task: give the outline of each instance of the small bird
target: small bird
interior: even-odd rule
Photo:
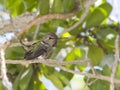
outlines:
[[[57,35],[51,32],[50,32],[44,36],[42,40],[32,44],[33,45],[25,45],[20,39],[20,42],[26,51],[24,58],[24,59],[29,60],[36,59],[34,58],[46,59],[50,58],[50,57],[52,54],[56,46],[58,38]]]

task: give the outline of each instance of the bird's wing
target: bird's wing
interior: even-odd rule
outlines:
[[[36,48],[33,50],[29,50],[31,51],[26,52],[24,57],[26,60],[30,60],[42,55],[45,55],[43,54],[47,53],[47,47],[42,45],[38,47],[37,46],[37,50]]]

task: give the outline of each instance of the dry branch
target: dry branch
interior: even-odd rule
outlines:
[[[28,64],[37,63],[47,64],[54,65],[63,65],[76,64],[76,65],[79,64],[86,64],[91,61],[89,60],[76,60],[67,62],[54,60],[50,59],[45,59],[47,60],[42,59],[44,60],[40,59],[42,60],[35,59],[33,60],[6,60],[6,64],[20,64],[24,65]]]
[[[117,66],[119,58],[119,57],[119,35],[116,36],[115,45],[115,52],[114,59],[115,57],[112,67],[111,79],[110,90],[115,90],[114,81],[115,75],[117,68],[118,64]]]
[[[4,84],[7,89],[8,90],[12,90],[12,85],[8,78],[6,73],[7,73],[6,65],[4,55],[4,50],[2,49],[0,50],[1,64],[1,70],[2,80]]]
[[[68,69],[64,67],[64,65],[73,64],[86,64],[90,61],[88,60],[78,60],[66,62],[64,61],[51,60],[51,59],[44,60],[40,60],[36,59],[37,60],[28,60],[30,61],[22,60],[6,60],[6,64],[16,64],[27,65],[25,64],[29,65],[27,64],[37,63],[41,63],[51,67],[56,67],[60,68],[60,69],[73,74],[77,74],[87,76],[89,78],[94,78],[104,80],[110,82],[111,82],[111,77],[98,74],[85,73],[81,72]],[[120,84],[120,80],[116,79],[114,79],[113,83],[115,83]]]

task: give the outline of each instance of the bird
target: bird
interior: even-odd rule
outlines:
[[[42,40],[34,43],[30,45],[25,45],[22,41],[21,39],[20,42],[25,50],[26,50],[24,57],[25,60],[32,60],[36,58],[45,59],[51,58],[50,57],[54,51],[55,48],[57,44],[58,38],[58,36],[54,33],[51,32],[47,33],[47,34],[43,36]]]

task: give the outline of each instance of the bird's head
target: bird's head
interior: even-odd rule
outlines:
[[[47,44],[52,47],[56,46],[58,38],[59,37],[55,34],[51,32],[50,32],[44,36],[42,40],[43,43]]]

